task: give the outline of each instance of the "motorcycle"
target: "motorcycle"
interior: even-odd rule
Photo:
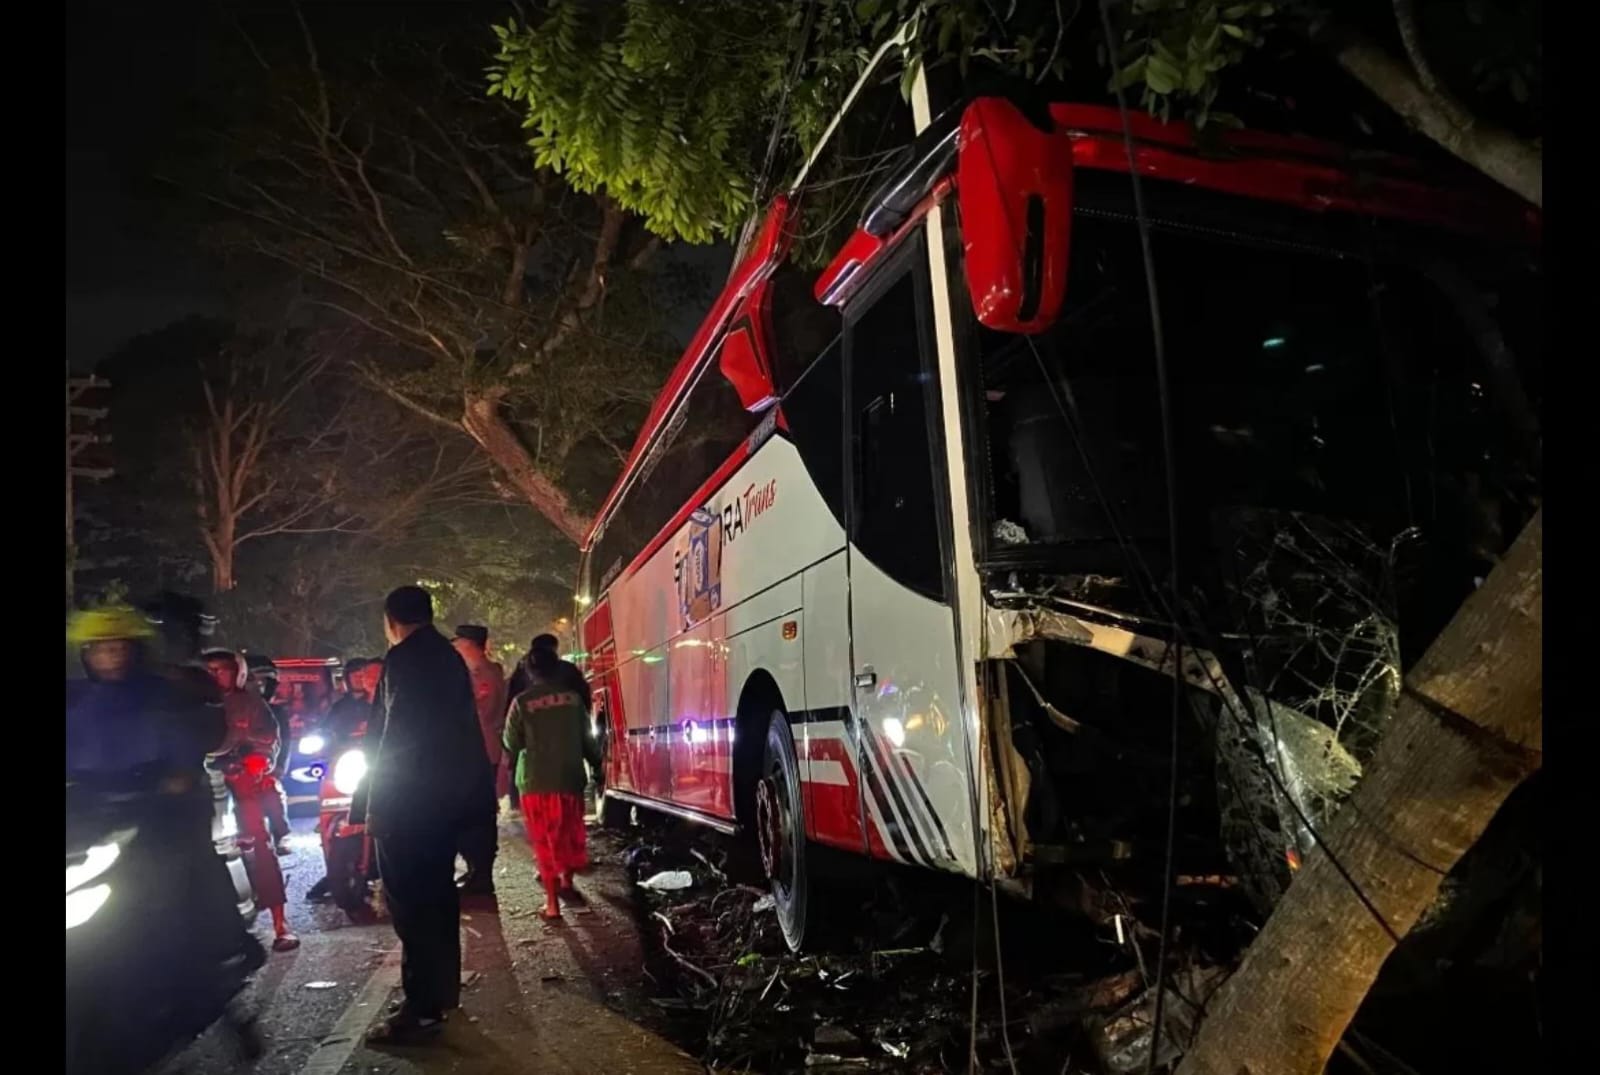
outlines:
[[[220,760],[220,767],[236,808],[234,812],[241,819],[243,831],[236,831],[235,839],[240,850],[252,890],[254,906],[281,906],[286,897],[283,877],[263,806],[267,797],[278,795],[278,787],[270,758],[258,753],[247,752],[228,756]]]
[[[225,774],[213,763],[206,766],[213,804],[212,839],[218,855],[223,859],[234,888],[235,899],[241,919],[248,927],[260,913],[248,865],[239,838],[235,813]]]
[[[208,955],[194,940],[193,895],[220,881],[204,869],[192,873],[193,859],[174,852],[174,802],[169,794],[142,788],[91,786],[80,783],[67,785],[66,1070],[70,1074],[138,1072],[222,1019],[245,1058],[258,1057],[263,1049],[253,1016],[242,1007],[238,995],[265,959],[264,951],[241,928],[233,938],[214,938],[232,949]]]
[[[323,776],[318,827],[323,846],[329,892],[335,904],[356,922],[370,922],[376,915],[369,901],[370,884],[379,876],[373,842],[363,823],[351,821],[352,808],[366,778],[368,764],[361,737],[354,737],[345,744]]]

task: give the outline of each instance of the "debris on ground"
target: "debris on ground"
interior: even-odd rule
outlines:
[[[713,834],[668,825],[636,830],[623,856],[635,883],[648,979],[657,985],[650,1002],[666,1025],[655,1028],[714,1070],[929,1073],[969,1071],[969,1054],[977,1055],[976,1070],[1079,1075],[1120,1075],[1132,1057],[1141,1065],[1151,1039],[1134,1028],[1150,1016],[1157,933],[1139,918],[1140,906],[1115,892],[1104,898],[1117,910],[1102,923],[1023,901],[1000,900],[997,929],[991,896],[960,877],[879,875],[857,887],[842,883],[828,891],[835,936],[815,951],[789,953],[753,854]],[[1178,1056],[1193,1030],[1195,1008],[1220,980],[1220,970],[1243,946],[1233,934],[1199,929],[1200,916],[1189,917],[1174,953],[1165,1011],[1161,1059]],[[1213,903],[1214,918],[1228,922],[1224,886],[1196,885],[1183,889]],[[674,874],[672,886],[650,883]]]
[[[652,891],[662,892],[683,890],[693,886],[693,876],[687,870],[672,870],[656,874],[647,880],[639,882],[639,887]]]
[[[1126,1002],[1107,1018],[1090,1020],[1091,1040],[1107,1071],[1115,1075],[1147,1071],[1155,1021],[1155,991],[1153,985]],[[1191,968],[1174,975],[1166,987],[1161,1019],[1163,1028],[1156,1060],[1156,1067],[1168,1065],[1179,1059],[1193,1039],[1205,1000],[1225,976],[1220,967]]]
[[[337,987],[338,983],[334,981],[319,980],[305,983],[303,988],[315,991],[329,990]]]

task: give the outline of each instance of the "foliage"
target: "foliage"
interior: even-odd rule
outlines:
[[[653,0],[601,3],[553,0],[531,21],[495,25],[498,49],[488,76],[490,94],[523,105],[534,152],[579,191],[604,190],[661,236],[696,242],[734,233],[751,209],[754,187],[774,176],[774,159],[764,151],[775,124],[781,174],[791,174],[821,135],[876,47],[906,26],[900,76],[906,91],[920,66],[974,68],[1035,82],[1071,80],[1092,94],[1126,90],[1135,105],[1164,118],[1235,127],[1242,121],[1218,102],[1258,56],[1303,54],[1300,62],[1318,62],[1306,43],[1335,16],[1393,37],[1395,17],[1387,0],[1335,5],[1306,0],[1124,0],[1109,5],[1114,47],[1107,49],[1097,0],[820,0],[788,5],[780,19],[769,6],[726,0],[708,4]],[[1420,22],[1450,89],[1502,118],[1508,103],[1520,109],[1521,128],[1537,133],[1539,89],[1538,0],[1476,0],[1423,5]]]
[[[1223,0],[1134,0],[1130,29],[1125,30],[1116,54],[1116,70],[1111,80],[1114,88],[1141,87],[1144,106],[1169,118],[1175,101],[1201,127],[1209,120],[1224,72],[1239,65],[1251,50],[1262,46],[1275,27],[1280,5],[1272,3],[1227,3]]]
[[[663,238],[705,243],[741,220],[750,207],[753,179],[746,165],[761,115],[771,107],[783,64],[782,51],[771,46],[770,13],[762,5],[726,0],[689,5],[671,0],[629,0],[621,5],[560,0],[534,25],[521,25],[514,19],[493,28],[499,42],[495,65],[489,69],[489,93],[524,106],[535,165],[559,172],[576,192],[605,193]],[[740,43],[752,40],[763,42],[753,49]]]

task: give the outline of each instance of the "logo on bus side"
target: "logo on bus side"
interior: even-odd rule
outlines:
[[[719,514],[711,503],[694,511],[674,544],[674,582],[677,590],[680,616],[686,627],[703,620],[720,609],[722,596],[721,568],[724,548],[731,545],[757,519],[773,507],[777,493],[776,478],[761,484],[752,483],[741,493],[733,493]]]
[[[730,544],[749,526],[775,503],[777,479],[771,479],[759,487],[753,482],[742,494],[735,495],[729,504],[725,505],[722,512],[722,529],[724,541]]]
[[[719,519],[709,508],[700,508],[691,514],[686,530],[676,540],[674,552],[674,578],[678,593],[680,617],[685,626],[701,621],[721,607],[721,554],[724,541]]]

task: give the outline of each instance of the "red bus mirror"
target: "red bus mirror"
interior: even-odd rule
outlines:
[[[730,331],[723,341],[719,362],[720,371],[737,392],[742,407],[753,413],[763,410],[776,401],[778,395],[769,372],[768,365],[759,351],[756,339],[746,320]]]
[[[977,321],[994,330],[1026,334],[1042,333],[1054,323],[1063,302],[1066,286],[1073,197],[1073,156],[1068,137],[1036,126],[1014,104],[1002,98],[988,97],[972,101],[961,118],[956,178],[967,287]]]

